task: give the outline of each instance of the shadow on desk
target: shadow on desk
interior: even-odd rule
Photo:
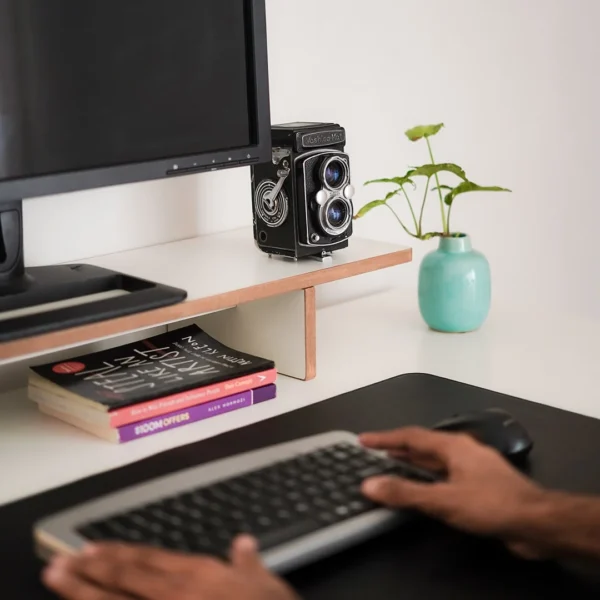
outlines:
[[[46,515],[126,486],[229,455],[333,429],[343,429],[356,432],[413,424],[430,425],[454,413],[499,405],[512,413],[529,430],[535,441],[530,467],[531,475],[545,485],[578,492],[600,494],[600,478],[596,477],[597,458],[600,454],[600,421],[428,375],[413,374],[399,377],[211,439],[168,451],[120,469],[106,473],[0,508],[2,599],[33,600],[52,598],[38,583],[40,563],[33,558],[31,531],[33,522]],[[598,597],[600,585],[552,563],[523,561],[514,557],[499,543],[462,534],[424,518],[419,518],[395,531],[291,574],[289,579],[305,600],[433,600],[438,598],[531,600],[562,595],[577,598]]]

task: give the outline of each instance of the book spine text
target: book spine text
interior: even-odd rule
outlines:
[[[272,399],[276,397],[276,386],[272,384],[255,390],[251,390],[236,394],[217,400],[194,406],[186,410],[181,410],[158,417],[131,424],[118,428],[120,444],[179,427],[243,408],[258,403]]]
[[[221,399],[228,396],[272,384],[276,381],[277,374],[275,369],[261,372],[192,390],[137,404],[109,412],[110,427],[117,428],[169,413],[179,410],[184,410],[197,405]]]

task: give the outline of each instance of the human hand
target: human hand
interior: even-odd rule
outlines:
[[[469,435],[437,432],[419,428],[409,428],[392,431],[363,434],[360,439],[365,447],[387,451],[392,456],[443,474],[444,478],[439,483],[420,483],[396,477],[378,477],[367,480],[363,485],[363,493],[372,500],[391,507],[415,509],[443,521],[452,526],[473,533],[498,537],[504,539],[512,550],[521,555],[530,558],[538,558],[536,550],[520,539],[519,534],[520,523],[525,508],[542,500],[546,492],[511,466],[498,452],[477,442]]]
[[[293,591],[281,580],[267,570],[260,561],[255,541],[247,536],[241,536],[233,543],[230,564],[211,558],[174,553],[153,548],[109,543],[89,546],[79,556],[58,556],[43,573],[43,582],[64,600],[178,600],[299,600]]]

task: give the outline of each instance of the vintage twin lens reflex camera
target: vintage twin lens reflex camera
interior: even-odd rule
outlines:
[[[254,238],[259,249],[271,255],[287,256],[295,259],[304,257],[325,258],[334,251],[348,246],[348,240],[352,234],[353,203],[354,188],[351,183],[349,157],[344,151],[346,140],[345,130],[336,123],[289,123],[272,126],[272,163],[257,164],[252,169],[252,181],[254,220]]]

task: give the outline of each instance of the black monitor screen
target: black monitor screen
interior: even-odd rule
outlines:
[[[249,13],[245,0],[0,0],[0,181],[197,154],[243,147],[255,143],[249,76]]]

